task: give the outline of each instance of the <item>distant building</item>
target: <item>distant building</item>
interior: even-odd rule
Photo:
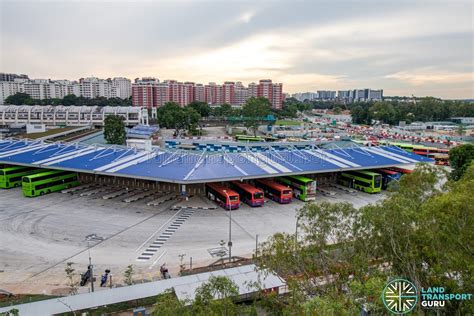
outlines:
[[[15,79],[24,79],[28,80],[29,79],[27,75],[25,74],[18,74],[4,73],[0,73],[0,81],[15,81]]]
[[[330,101],[335,99],[336,95],[336,91],[324,90],[318,90],[317,93],[317,99],[324,101]]]
[[[141,79],[136,79],[132,86],[132,100],[134,106],[143,106],[151,108],[163,106],[168,101],[175,102],[183,106],[195,101],[205,102],[212,106],[217,106],[226,103],[238,107],[244,105],[247,100],[251,97],[264,97],[268,99],[273,108],[281,110],[283,101],[282,83],[273,83],[270,79],[262,80],[257,84],[251,83],[247,88],[240,82],[226,81],[221,85],[211,82],[206,85],[196,84],[193,82],[179,82],[175,80],[168,80],[162,83],[158,80],[154,78],[143,78]]]
[[[470,125],[474,125],[474,117],[452,117],[450,120],[455,123],[462,124]]]
[[[24,86],[22,82],[10,81],[0,81],[0,104],[4,104],[5,99],[9,96],[13,95],[17,93],[24,93]]]

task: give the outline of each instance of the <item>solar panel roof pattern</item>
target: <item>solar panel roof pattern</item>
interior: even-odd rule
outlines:
[[[224,153],[211,154],[182,151],[167,152],[163,151],[148,152],[134,149],[113,146],[107,147],[79,144],[48,143],[24,140],[1,140],[0,145],[0,162],[15,164],[35,165],[45,168],[54,168],[79,171],[83,172],[148,179],[152,180],[185,183],[203,182],[236,179],[277,176],[283,174],[293,174],[331,172],[353,169],[373,168],[409,164],[416,162],[433,162],[433,159],[406,152],[394,146],[374,147],[364,147],[329,149],[299,150],[268,150],[260,152]]]

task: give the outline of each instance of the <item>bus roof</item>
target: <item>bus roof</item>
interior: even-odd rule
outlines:
[[[206,185],[214,189],[215,190],[220,191],[224,191],[224,190],[230,195],[238,195],[238,193],[227,187],[223,185],[214,183],[207,183]]]
[[[30,168],[32,167],[22,166],[8,166],[10,167],[0,168],[0,170],[8,171],[13,170],[23,169],[26,168]]]
[[[50,174],[55,174],[60,173],[65,171],[63,170],[49,170],[47,171],[30,175],[24,177],[33,178],[34,178]],[[72,173],[74,172],[69,172]]]
[[[379,175],[378,173],[369,171],[361,170],[355,170],[351,171],[346,171],[342,173],[359,173],[368,175],[372,176]]]
[[[245,190],[246,190],[251,193],[263,192],[260,189],[256,188],[253,186],[247,183],[243,182],[236,181],[232,181],[233,184],[240,187]]]
[[[263,179],[256,179],[257,182],[260,182],[264,184],[272,187],[276,189],[282,190],[286,190],[291,189],[286,186],[274,181],[275,180]]]
[[[314,179],[308,178],[303,176],[297,175],[291,175],[293,176],[288,176],[289,178],[293,178],[301,181],[307,183],[315,181]]]

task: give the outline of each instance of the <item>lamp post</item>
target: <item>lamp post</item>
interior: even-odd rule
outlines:
[[[91,292],[94,292],[94,283],[93,266],[91,261],[90,248],[90,243],[88,239],[88,247],[89,263],[90,270],[91,286]]]
[[[227,197],[226,204],[228,200],[229,208],[229,239],[228,243],[229,253],[229,263],[231,262],[232,254],[231,250],[232,248],[232,243],[231,232],[232,232],[231,228],[232,216],[231,218],[232,211],[230,202],[230,198],[226,190],[222,191],[226,194],[226,199]]]

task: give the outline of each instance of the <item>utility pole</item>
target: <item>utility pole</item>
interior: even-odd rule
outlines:
[[[89,262],[90,273],[91,283],[91,292],[94,292],[94,282],[93,267],[91,259],[90,250],[90,244],[88,240],[88,246]]]
[[[259,235],[257,234],[256,235],[255,253],[255,258],[259,257],[258,256],[258,239]]]
[[[228,203],[229,207],[229,239],[228,243],[229,253],[229,263],[231,263],[232,253],[232,243],[231,230],[232,216],[231,218],[232,211],[230,202],[230,198],[226,190],[224,190],[225,195],[226,193],[226,199],[227,197],[226,203]]]

